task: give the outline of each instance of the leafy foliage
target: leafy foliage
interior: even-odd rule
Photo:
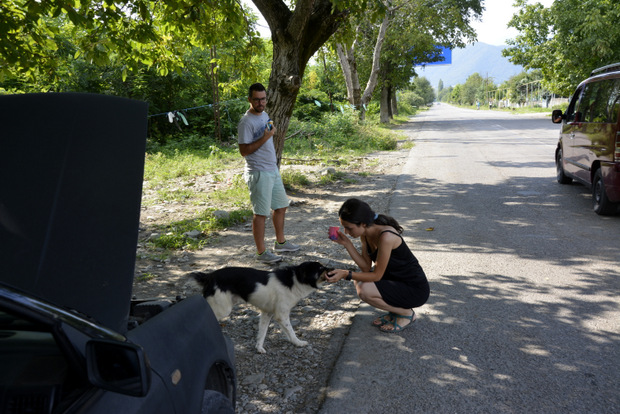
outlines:
[[[440,102],[449,102],[460,105],[471,106],[477,103],[487,105],[490,103],[496,107],[501,100],[501,106],[508,105],[514,108],[517,105],[522,105],[527,102],[531,102],[533,98],[536,100],[540,99],[551,98],[550,92],[541,88],[542,78],[542,74],[540,70],[533,70],[528,72],[524,71],[510,78],[500,85],[495,85],[490,78],[484,78],[477,73],[470,75],[464,84],[458,84],[453,87],[444,88],[438,93]]]
[[[504,55],[509,57],[513,63],[522,65],[527,69],[539,68],[542,72],[545,86],[553,92],[568,96],[572,93],[579,82],[589,76],[590,72],[595,68],[620,61],[620,28],[617,23],[620,19],[620,3],[615,0],[557,0],[547,9],[539,3],[528,5],[526,0],[517,0],[516,4],[521,10],[508,25],[517,29],[520,33],[515,39],[508,42],[511,47],[504,51]]]
[[[90,64],[107,65],[115,61],[122,62],[124,78],[129,70],[138,70],[142,64],[155,69],[160,76],[182,68],[181,52],[192,46],[198,46],[215,39],[224,40],[242,37],[247,29],[247,22],[251,19],[235,0],[210,1],[208,5],[198,0],[164,0],[160,1],[140,0],[54,0],[44,1],[22,0],[8,0],[0,3],[0,77],[22,75],[31,80],[42,74],[56,73],[57,63],[56,54],[60,51],[67,51],[63,44],[68,37],[76,47],[73,58],[81,57]],[[248,29],[248,35],[252,37],[252,31]]]
[[[435,93],[429,81],[424,77],[416,77],[413,82],[413,89],[416,93],[418,95],[423,99],[423,103],[426,104],[432,103],[436,97]]]
[[[483,9],[480,1],[474,0],[445,1],[437,0],[432,2],[403,0],[395,3],[398,10],[388,32],[382,68],[389,74],[390,85],[400,88],[404,88],[415,74],[414,65],[419,64],[438,61],[441,51],[440,46],[454,48],[464,46],[466,42],[475,40],[475,33],[470,24],[473,19],[481,15]]]
[[[400,94],[401,106],[403,102],[404,103],[413,107],[421,107],[425,105],[425,99],[413,91],[404,91],[404,92]]]
[[[485,101],[484,91],[485,79],[476,72],[468,77],[465,83],[462,87],[461,92],[460,98],[460,103],[463,104],[472,105],[477,102],[481,102]]]
[[[381,129],[369,122],[361,123],[354,112],[349,109],[344,112],[340,112],[325,114],[320,122],[310,121],[306,122],[294,119],[291,121],[290,130],[294,136],[287,140],[287,145],[285,149],[285,156],[300,157],[311,155],[313,157],[333,158],[335,152],[342,149],[358,154],[375,150],[392,150],[396,148],[397,140],[395,134],[388,130]]]

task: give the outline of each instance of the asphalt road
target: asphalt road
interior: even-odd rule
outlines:
[[[464,110],[441,104],[416,117],[404,130],[416,143],[398,181],[389,210],[405,229],[405,238],[426,271],[432,287],[429,302],[417,310],[418,320],[401,334],[384,334],[369,325],[378,312],[365,304],[360,308],[332,375],[322,413],[619,413],[620,405],[620,216],[604,217],[592,213],[589,189],[579,185],[560,185],[555,181],[554,152],[559,129],[546,117],[517,115],[486,111]]]

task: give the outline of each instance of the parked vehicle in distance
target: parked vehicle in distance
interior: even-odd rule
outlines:
[[[557,181],[562,184],[569,184],[575,180],[592,188],[593,209],[597,214],[606,215],[617,213],[620,206],[620,132],[619,128],[620,96],[620,62],[593,70],[589,78],[580,83],[572,97],[565,114],[560,110],[553,110],[551,122],[561,124],[560,135],[555,155]]]

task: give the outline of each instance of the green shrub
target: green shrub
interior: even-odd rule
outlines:
[[[561,112],[566,112],[567,109],[569,104],[570,103],[566,102],[558,105],[555,105],[550,109],[554,110],[559,109],[563,111]]]
[[[302,173],[297,171],[288,170],[281,171],[282,180],[286,189],[290,189],[307,187],[310,183],[309,179]]]
[[[379,127],[372,121],[361,123],[356,112],[346,110],[344,114],[340,112],[324,114],[320,122],[306,122],[299,120],[292,120],[289,126],[289,134],[297,134],[287,141],[284,150],[285,157],[294,157],[312,156],[314,158],[337,159],[336,154],[345,153],[352,151],[356,154],[380,150],[392,150],[396,148],[398,135],[391,130]]]
[[[403,102],[413,107],[421,107],[425,106],[425,102],[423,98],[416,93],[412,91],[405,91],[399,94],[400,102]]]
[[[366,116],[378,115],[380,112],[380,106],[379,102],[373,101],[371,101],[366,107]]]
[[[404,115],[411,116],[416,114],[417,112],[414,106],[404,101],[400,101],[398,105],[399,115]]]
[[[300,120],[305,121],[320,120],[325,110],[318,106],[313,102],[305,102],[302,100],[297,103],[294,110],[293,115]]]

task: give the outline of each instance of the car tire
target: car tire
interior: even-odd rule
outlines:
[[[211,390],[205,390],[203,397],[203,401],[201,411],[202,414],[211,414],[215,413],[220,414],[235,414],[235,410],[230,400],[226,396],[219,392]]]
[[[563,167],[563,153],[561,147],[556,153],[556,175],[558,183],[563,184],[568,184],[572,183],[573,180],[565,174]]]
[[[617,204],[610,202],[608,198],[606,193],[602,175],[600,168],[595,173],[592,185],[592,189],[593,209],[596,214],[603,215],[608,215],[612,214],[616,212],[618,207]]]
[[[230,413],[235,413],[236,387],[236,382],[234,369],[223,362],[219,362],[212,366],[208,374],[206,381],[203,402],[203,412],[213,412],[227,414],[229,406],[231,410]],[[221,407],[221,412],[213,409],[217,407]],[[210,407],[211,411],[204,411]]]

